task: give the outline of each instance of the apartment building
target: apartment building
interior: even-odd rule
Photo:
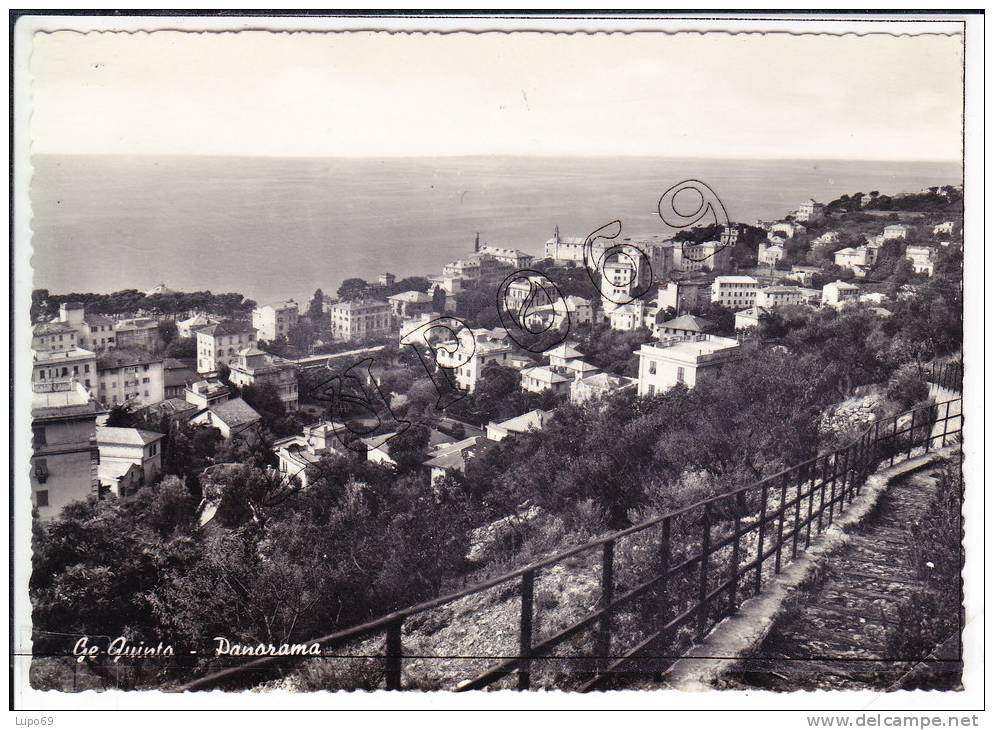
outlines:
[[[247,347],[254,347],[257,343],[257,332],[248,322],[229,320],[202,328],[196,332],[197,344],[197,372],[202,373],[216,373],[222,364],[228,366],[235,360],[239,351]]]
[[[664,337],[658,341],[642,345],[638,352],[639,362],[638,396],[651,396],[662,393],[680,383],[691,389],[705,378],[718,376],[726,365],[741,357],[741,347],[736,339],[707,335],[685,336],[675,335]]]
[[[299,305],[291,299],[283,301],[264,305],[253,310],[252,317],[252,325],[257,333],[258,340],[270,342],[280,337],[288,337],[290,330],[298,325],[299,315]]]
[[[759,283],[755,278],[747,276],[717,276],[712,284],[711,289],[711,301],[734,310],[738,310],[754,306],[756,294],[759,289]]]
[[[361,342],[371,339],[389,336],[393,329],[393,321],[390,304],[385,301],[373,299],[362,299],[360,300],[343,300],[336,302],[329,307],[332,339],[336,341],[348,341]]]

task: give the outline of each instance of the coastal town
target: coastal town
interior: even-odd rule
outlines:
[[[961,357],[962,187],[942,185],[911,193],[843,195],[827,203],[805,200],[778,221],[702,223],[666,236],[635,232],[611,240],[556,227],[545,242],[490,242],[470,231],[465,254],[429,274],[382,272],[375,281],[345,279],[333,295],[318,289],[309,301],[254,302],[236,294],[174,291],[167,286],[105,294],[35,292],[33,299],[31,500],[37,522],[51,530],[109,508],[118,520],[148,519],[161,539],[184,533],[215,541],[284,520],[288,502],[352,504],[337,517],[322,517],[311,528],[329,531],[360,569],[340,585],[355,591],[354,605],[338,608],[338,627],[402,606],[577,539],[631,523],[633,514],[674,503],[674,496],[646,497],[647,474],[685,490],[725,488],[733,480],[761,476],[846,437],[825,424],[829,407],[877,388],[877,411],[915,406],[928,400],[927,369]],[[622,466],[587,465],[561,441],[569,429],[584,443],[611,433]],[[149,623],[177,621],[177,602],[205,600],[192,595],[141,599]],[[816,395],[771,407],[785,392],[802,393],[802,383],[785,380],[815,373],[826,381]],[[634,433],[628,425],[658,408],[682,415],[653,431]],[[62,629],[55,613],[36,608],[37,646]],[[421,543],[432,545],[415,570],[399,556]],[[656,463],[640,466],[627,455],[633,442]],[[52,601],[53,584],[35,585],[37,605]],[[715,414],[739,409],[733,425],[719,426]],[[745,457],[727,443],[745,438],[751,443]],[[380,546],[355,556],[353,547],[369,539]],[[210,562],[191,567],[210,582]],[[209,642],[210,626],[186,634]],[[366,594],[355,585],[375,574]],[[299,625],[279,638],[302,638]],[[717,431],[702,436],[698,419]],[[513,523],[518,537],[499,536]],[[432,527],[410,524],[422,516]]]

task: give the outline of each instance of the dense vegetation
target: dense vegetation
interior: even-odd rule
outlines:
[[[766,326],[770,333],[722,376],[645,400],[628,395],[579,407],[553,397],[520,393],[516,370],[489,367],[477,392],[444,413],[436,410],[437,393],[410,348],[392,348],[377,367],[387,397],[405,396],[393,409],[413,425],[390,449],[398,467],[374,466],[353,455],[326,457],[313,471],[307,490],[272,470],[271,440],[300,426],[283,412],[275,393],[245,389],[242,393],[264,416],[253,440],[224,442],[214,430],[141,423],[167,433],[165,479],[128,499],[107,498],[74,504],[49,525],[36,524],[32,595],[38,647],[64,640],[53,632],[115,636],[208,651],[216,634],[247,643],[300,641],[434,595],[466,577],[630,523],[634,519],[748,483],[813,454],[821,447],[817,424],[822,409],[864,384],[894,382],[895,396],[905,401],[919,397],[907,373],[957,351],[962,337],[959,289],[940,277],[895,304],[895,316],[882,321],[867,309],[782,311]],[[429,431],[450,415],[472,416],[479,423],[506,418],[536,407],[557,409],[544,431],[503,440],[478,454],[463,473],[453,472],[433,488],[420,465],[426,456]],[[472,529],[521,510],[524,505],[537,506],[545,517],[511,543],[469,561]],[[611,372],[631,372],[631,353],[645,333],[620,333],[596,327],[580,333],[591,359]],[[218,507],[214,520],[201,529],[198,509],[204,499]]]
[[[194,292],[178,292],[148,295],[132,288],[108,294],[86,293],[52,294],[46,289],[37,289],[32,292],[31,322],[45,321],[57,316],[60,304],[64,302],[83,302],[87,312],[109,315],[133,315],[139,312],[174,315],[195,311],[209,312],[218,316],[235,317],[250,313],[257,303],[237,293],[214,294],[208,291]]]

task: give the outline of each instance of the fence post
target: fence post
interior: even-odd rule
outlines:
[[[796,476],[797,484],[792,542],[792,559],[796,559],[798,550],[798,541],[800,529],[800,514],[803,486],[806,480],[806,466],[802,466],[798,471]]]
[[[611,605],[613,601],[614,585],[613,574],[614,540],[609,540],[604,543],[602,558],[602,595],[601,600],[603,613],[600,619],[596,650],[596,665],[598,674],[602,673],[608,665],[608,659],[610,651],[611,635]]]
[[[530,679],[533,614],[534,581],[535,577],[534,571],[529,571],[522,575],[521,584],[521,606],[519,644],[519,654],[521,658],[518,669],[518,690],[528,690],[530,686]]]
[[[826,455],[822,457],[822,469],[820,489],[820,505],[818,513],[818,533],[820,534],[823,529],[823,518],[825,507],[826,490],[828,479],[828,466],[830,455]]]
[[[707,607],[705,603],[707,592],[707,574],[709,562],[711,521],[711,502],[704,503],[703,527],[701,549],[700,567],[697,633],[698,643],[704,639],[707,613]]]
[[[879,435],[880,425],[879,419],[875,424],[872,448],[872,455],[871,460],[875,469],[880,459],[880,439]]]
[[[401,634],[403,619],[399,619],[387,625],[386,634],[386,649],[385,653],[386,663],[386,690],[401,690],[402,647]]]
[[[668,608],[669,574],[671,559],[671,516],[663,518],[660,551],[660,569],[661,573],[660,590],[661,599],[659,609],[659,616],[656,622],[661,632],[668,620]],[[662,632],[657,646],[666,648],[668,654],[668,637]],[[662,669],[653,668],[657,670],[653,673],[654,679],[662,680]]]
[[[896,414],[893,418],[893,429],[891,437],[891,448],[892,454],[890,462],[890,466],[894,466],[897,449],[897,431],[898,417]]]
[[[813,519],[813,508],[815,488],[815,483],[817,476],[817,462],[816,460],[808,466],[808,476],[810,476],[810,482],[808,485],[808,505],[806,525],[806,530],[805,549],[810,548],[811,536],[811,526]]]
[[[831,487],[829,502],[828,504],[829,508],[828,525],[831,526],[834,520],[836,497],[836,491],[838,472],[839,452],[837,451],[832,454],[832,464]]]
[[[911,410],[911,423],[909,433],[909,445],[906,459],[911,459],[913,449],[915,444],[915,425],[917,409]]]
[[[786,512],[786,500],[789,472],[785,472],[781,480],[781,497],[779,509],[779,521],[775,560],[775,574],[779,574],[781,571],[782,553],[784,524]]]
[[[734,614],[737,609],[736,601],[739,576],[739,571],[741,516],[746,511],[745,492],[740,490],[736,495],[735,500],[735,506],[734,529],[735,539],[733,545],[731,563],[731,581],[729,603],[729,614]]]
[[[762,565],[764,557],[764,540],[766,528],[767,516],[768,481],[762,482],[761,497],[762,502],[757,543],[756,571],[755,578],[755,594],[761,593]]]
[[[945,401],[945,416],[943,420],[942,448],[945,448],[949,417],[950,406],[952,401]]]

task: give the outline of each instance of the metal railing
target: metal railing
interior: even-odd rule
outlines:
[[[516,645],[502,657],[440,657],[436,659],[472,659],[495,662],[452,683],[457,692],[493,686],[529,689],[533,684],[584,691],[608,686],[619,672],[660,673],[702,639],[717,622],[735,613],[743,601],[756,594],[831,525],[860,492],[871,472],[958,441],[962,430],[961,397],[943,403],[925,406],[873,423],[848,446],[792,466],[757,483],[709,498],[543,559],[477,585],[390,614],[364,624],[317,638],[323,657],[371,657],[335,651],[375,636],[382,637],[381,684],[391,690],[402,689],[405,622],[470,596],[503,587],[503,596],[519,594]],[[598,578],[599,596],[595,610],[546,636],[536,636],[536,584],[550,569],[565,563]],[[181,691],[243,686],[272,678],[298,658],[262,657],[210,674],[177,688]],[[555,650],[565,647],[568,654],[556,655]]]

